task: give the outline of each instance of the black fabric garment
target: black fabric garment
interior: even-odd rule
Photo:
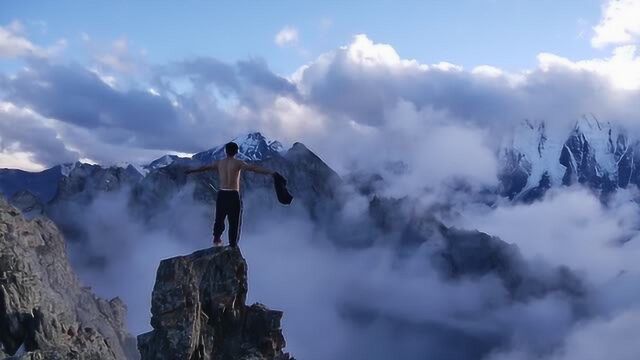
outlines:
[[[228,218],[229,228],[228,234],[229,240],[229,244],[234,247],[237,246],[240,235],[242,216],[242,202],[238,191],[230,190],[219,190],[217,194],[215,218],[213,233],[214,237],[220,237],[225,229],[225,218]]]
[[[277,197],[279,202],[286,205],[290,204],[293,200],[293,196],[289,192],[286,186],[287,180],[279,173],[275,172],[273,175],[274,181],[274,186]]]

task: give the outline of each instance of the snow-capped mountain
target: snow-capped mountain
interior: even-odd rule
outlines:
[[[235,142],[239,147],[239,151],[236,157],[245,161],[260,161],[265,160],[283,151],[283,146],[279,141],[266,139],[260,132],[253,132],[242,136],[237,137],[231,141]],[[203,163],[208,163],[225,157],[224,143],[210,149],[194,154],[190,159]],[[165,155],[141,167],[145,170],[144,175],[150,171],[168,166],[179,160],[188,160],[188,158],[184,158],[174,155]]]
[[[39,173],[33,173],[9,169],[0,169],[0,193],[22,208],[45,209],[46,214],[60,221],[59,205],[72,204],[88,204],[101,194],[122,191],[130,193],[132,204],[149,213],[188,184],[195,184],[194,197],[203,201],[212,201],[211,186],[202,184],[216,184],[217,174],[202,174],[186,177],[185,170],[224,156],[224,144],[194,155],[192,158],[184,158],[173,155],[166,155],[142,167],[123,162],[118,165],[106,166],[77,162],[73,164],[60,165]],[[248,161],[265,162],[265,166],[276,170],[287,177],[291,191],[296,193],[300,203],[314,207],[319,197],[333,198],[335,183],[340,181],[338,175],[318,157],[303,145],[299,143],[294,144],[289,150],[283,152],[281,143],[277,141],[269,141],[259,133],[251,133],[233,140],[239,144],[239,157]],[[270,179],[252,174],[246,174],[243,182],[245,190],[261,189],[272,191],[272,183]]]
[[[147,171],[147,172],[171,165],[174,162],[179,159],[181,158],[176,155],[165,155],[142,167]]]
[[[12,169],[0,169],[0,192],[15,204],[21,203],[24,209],[39,207],[44,204],[67,202],[89,203],[96,194],[124,189],[134,189],[138,195],[146,193],[145,186],[152,183],[175,182],[175,173],[182,173],[185,167],[191,167],[224,157],[224,145],[220,145],[196,154],[191,158],[182,158],[175,155],[166,155],[146,165],[139,166],[124,162],[109,166],[104,166],[79,162],[59,165],[43,171],[34,173]],[[233,139],[239,146],[239,158],[248,161],[263,161],[273,158],[284,159],[286,155],[280,142],[267,140],[262,134],[255,132]],[[323,162],[314,155],[312,161]],[[322,164],[329,172],[333,172],[326,165]]]
[[[633,157],[639,142],[630,139],[624,130],[609,123],[600,121],[592,115],[582,117],[568,134],[556,131],[551,133],[544,122],[534,122],[525,120],[516,127],[511,135],[506,137],[501,147],[499,156],[501,168],[500,177],[502,194],[512,198],[531,200],[541,196],[549,187],[579,183],[605,194],[609,193],[619,187],[624,188],[631,184],[640,184],[640,176],[635,171],[637,160]]]
[[[495,193],[520,201],[531,201],[539,198],[551,187],[580,183],[606,196],[617,188],[625,188],[631,184],[640,185],[640,173],[636,171],[640,164],[635,155],[640,149],[640,142],[629,137],[625,130],[591,116],[584,116],[568,131],[550,130],[548,124],[541,121],[523,121],[515,127],[509,136],[504,137],[499,147],[500,184]],[[146,184],[166,181],[175,182],[179,175],[179,168],[198,166],[224,157],[224,145],[220,145],[186,158],[182,158],[175,155],[166,155],[144,166],[127,165],[106,167],[80,163],[59,165],[39,173],[33,173],[10,169],[0,169],[0,190],[8,199],[20,192],[28,191],[43,204],[65,198],[71,194],[76,197],[80,194],[88,195],[84,201],[89,201],[96,191],[111,191],[123,188],[136,188],[139,195],[147,190],[141,190]],[[262,134],[255,132],[233,139],[239,146],[239,158],[248,161],[284,161],[283,165],[302,187],[316,182],[310,174],[300,174],[296,167],[305,166],[299,164],[321,164],[322,173],[334,173],[321,160],[299,143],[285,152],[280,142],[267,140]],[[304,154],[300,161],[294,157],[299,151]],[[20,193],[20,199],[31,199],[28,194]],[[289,164],[294,158],[297,165]]]
[[[237,158],[247,161],[260,161],[271,157],[279,153],[283,150],[283,145],[278,141],[271,141],[267,139],[259,132],[254,132],[243,136],[238,137],[232,140],[234,142],[239,145],[239,150]],[[205,163],[221,159],[225,157],[224,144],[193,155],[192,159],[194,159]]]

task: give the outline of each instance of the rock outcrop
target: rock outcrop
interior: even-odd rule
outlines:
[[[135,339],[126,332],[124,324],[126,307],[118,297],[108,301],[97,297],[88,289],[82,286],[70,266],[66,256],[64,239],[51,221],[41,217],[27,221],[19,211],[0,197],[0,358],[25,359],[135,359],[139,357],[135,348]]]
[[[238,249],[226,247],[202,250],[189,255],[163,260],[159,267],[152,297],[152,315],[151,324],[154,330],[138,337],[138,345],[143,360],[183,359],[200,360],[293,360],[288,354],[283,352],[285,342],[280,326],[282,312],[270,310],[260,304],[247,306],[245,302],[247,291],[247,265]]]

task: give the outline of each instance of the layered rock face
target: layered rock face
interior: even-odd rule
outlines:
[[[506,137],[499,154],[501,194],[510,198],[527,202],[538,199],[551,187],[578,183],[606,195],[620,188],[625,188],[632,184],[640,185],[640,174],[637,170],[640,165],[640,158],[636,155],[640,149],[640,141],[630,138],[625,130],[606,122],[601,122],[592,115],[578,120],[569,134],[556,131],[549,131],[544,123],[525,120],[515,128],[511,136]]]
[[[31,359],[135,359],[139,357],[135,348],[135,339],[126,332],[124,324],[126,309],[122,301],[116,297],[109,301],[96,297],[89,289],[82,287],[67,261],[64,240],[53,223],[41,217],[28,221],[17,210],[0,197],[0,358]]]
[[[245,302],[247,291],[247,265],[239,250],[228,247],[202,250],[189,255],[163,260],[159,267],[152,297],[152,315],[151,324],[154,330],[138,337],[138,345],[143,360],[180,359],[203,360],[293,360],[290,356],[283,352],[285,342],[280,325],[282,312],[270,310],[260,304],[247,306]]]

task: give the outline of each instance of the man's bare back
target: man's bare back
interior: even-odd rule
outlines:
[[[227,157],[214,163],[217,169],[219,175],[220,187],[223,190],[234,190],[239,191],[240,187],[240,179],[242,170],[245,170],[268,175],[272,174],[272,171],[254,164],[248,164],[243,161],[231,157]]]
[[[240,191],[240,184],[241,172],[245,170],[267,175],[272,175],[273,171],[254,164],[250,164],[232,157],[227,157],[221,160],[215,161],[209,165],[187,171],[186,174],[208,171],[217,171],[219,175],[219,185],[222,190],[231,190]]]
[[[240,176],[244,165],[247,164],[237,159],[228,157],[224,159],[217,162],[216,163],[219,176],[219,184],[221,189],[226,190],[234,190],[239,191],[240,187]]]

